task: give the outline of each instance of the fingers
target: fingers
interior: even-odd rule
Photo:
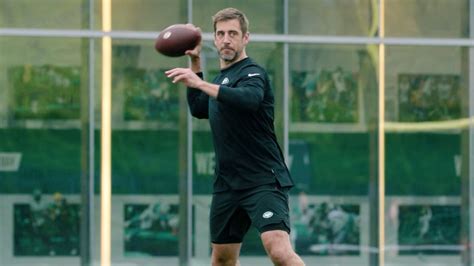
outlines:
[[[199,58],[201,50],[201,42],[199,42],[193,49],[185,51],[185,54],[191,57],[192,59]],[[200,34],[202,33],[200,28],[192,24],[189,23],[185,25],[187,26],[187,27],[194,30],[199,32]]]
[[[168,78],[172,78],[172,83],[175,83],[183,81],[186,84],[184,85],[188,85],[189,82],[192,78],[193,77],[190,72],[191,72],[189,69],[185,68],[175,68],[164,72]],[[193,75],[195,74],[193,73],[192,73]]]
[[[185,55],[186,55],[190,56],[191,59],[196,59],[200,57],[200,51],[198,51],[195,49],[193,50],[189,50],[185,51]]]
[[[198,58],[200,55],[202,44],[200,41],[193,49],[185,51],[185,54],[191,57],[192,58]]]
[[[170,69],[172,70],[165,71],[165,73],[168,78],[172,78],[172,82],[175,83],[181,80],[183,75],[184,75],[184,69],[180,68],[176,68],[174,69]]]
[[[194,24],[188,23],[185,25],[190,28],[198,31],[201,32],[201,31],[200,27],[195,26]]]

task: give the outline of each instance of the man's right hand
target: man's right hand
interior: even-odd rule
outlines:
[[[196,73],[201,72],[200,63],[200,56],[202,45],[202,39],[201,41],[194,49],[185,51],[185,54],[189,56],[191,60],[191,69]],[[201,29],[192,24],[187,23],[186,26],[193,29],[199,31],[201,34]]]

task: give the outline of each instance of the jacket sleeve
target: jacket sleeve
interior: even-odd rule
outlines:
[[[187,91],[187,99],[189,108],[192,115],[194,117],[201,119],[205,119],[209,117],[208,112],[208,106],[209,96],[200,90],[193,88],[189,88],[188,86]],[[201,73],[197,73],[197,74],[201,79],[203,78],[203,74]]]
[[[218,101],[237,109],[241,110],[246,111],[254,112],[258,110],[264,98],[264,94],[266,81],[266,77],[265,73],[260,70],[252,72],[245,71],[240,78],[239,82],[235,86],[231,87],[224,85],[220,85],[219,92],[217,98]]]

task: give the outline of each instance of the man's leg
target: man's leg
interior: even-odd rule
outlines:
[[[239,259],[238,261],[241,246],[240,242],[235,244],[212,244],[212,266],[240,266]]]
[[[280,230],[272,230],[261,233],[261,238],[263,245],[266,251],[273,263],[277,266],[301,266],[305,265],[301,258],[295,253],[291,245],[289,235],[286,231]]]

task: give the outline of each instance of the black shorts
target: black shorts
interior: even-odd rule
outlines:
[[[244,236],[252,225],[261,233],[272,230],[283,230],[290,233],[289,211],[288,198],[288,188],[282,188],[276,184],[269,184],[250,189],[233,191],[233,190],[215,193],[213,195],[210,212],[210,222],[211,242],[216,244],[239,243],[243,241]]]

